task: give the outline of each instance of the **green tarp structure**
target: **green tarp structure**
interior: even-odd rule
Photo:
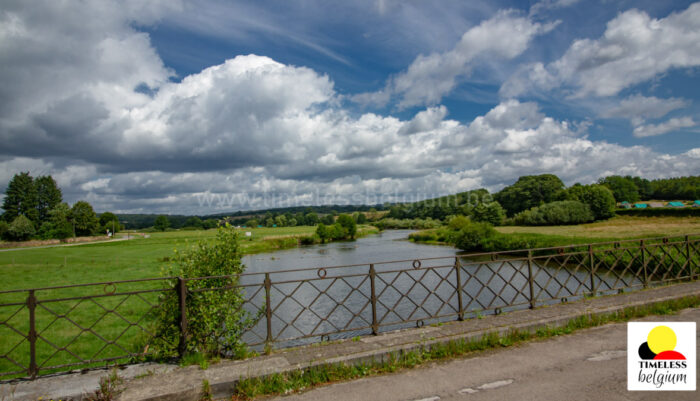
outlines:
[[[642,209],[647,208],[647,204],[643,203],[638,203],[640,204],[635,204],[634,207],[640,209]]]
[[[675,201],[676,202],[669,202],[668,205],[672,207],[683,207],[685,206],[684,203]]]

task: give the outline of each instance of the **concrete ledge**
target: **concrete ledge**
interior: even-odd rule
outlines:
[[[197,400],[201,398],[203,381],[207,379],[215,398],[227,398],[232,394],[239,380],[243,378],[263,377],[275,373],[282,373],[320,365],[337,363],[354,364],[386,360],[389,356],[462,339],[478,339],[486,333],[496,332],[504,334],[514,329],[533,332],[543,327],[560,327],[576,317],[614,313],[628,307],[652,305],[661,302],[692,296],[700,297],[700,281],[696,281],[617,295],[586,299],[579,301],[513,312],[460,322],[452,322],[436,327],[427,327],[390,332],[354,341],[350,339],[323,345],[317,344],[297,348],[275,351],[271,355],[261,356],[241,361],[227,361],[212,365],[205,371],[196,366],[177,368],[159,365],[163,370],[146,375],[132,375],[126,382],[126,390],[120,395],[119,400]],[[8,385],[0,386],[0,399],[17,400],[31,400],[57,398],[79,400],[87,394],[96,390],[99,383],[99,377],[105,375],[103,371],[93,377],[93,389],[73,385],[71,394],[52,386],[59,384],[56,378],[43,378],[30,382],[22,382],[14,387],[14,398],[8,397]],[[60,377],[62,386],[71,385],[70,375]]]

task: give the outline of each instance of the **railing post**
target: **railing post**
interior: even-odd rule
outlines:
[[[372,334],[377,335],[378,333],[378,327],[376,306],[377,300],[376,296],[375,283],[375,278],[376,274],[374,264],[370,264],[369,274],[371,290],[371,296],[370,301],[371,299],[372,317]]]
[[[456,285],[457,290],[458,308],[458,320],[463,322],[464,317],[462,292],[461,283],[462,282],[461,277],[461,266],[458,255],[455,258],[455,264],[454,264],[456,275],[457,287]]]
[[[534,291],[533,280],[534,280],[532,272],[532,251],[528,249],[528,257],[527,261],[528,275],[529,288],[530,298],[530,309],[534,309],[536,303]]]
[[[179,355],[181,358],[185,355],[187,347],[187,335],[188,327],[186,308],[186,301],[187,293],[186,282],[183,277],[177,277],[178,282],[176,288],[179,304],[180,314],[179,318],[180,332],[180,336],[178,350]]]
[[[689,236],[687,235],[685,236],[686,258],[686,263],[688,267],[690,275],[690,280],[694,280],[695,278],[695,270],[693,266],[692,261],[690,247],[690,243]]]
[[[641,257],[643,268],[643,288],[647,288],[648,286],[648,277],[647,264],[645,252],[645,243],[643,239],[640,242]]]
[[[595,283],[595,265],[593,249],[592,245],[588,245],[589,262],[590,276],[590,281],[591,295],[593,298],[596,294]]]
[[[266,347],[269,351],[272,341],[272,319],[271,296],[271,281],[269,273],[265,273],[264,286],[265,290],[266,308]]]
[[[34,290],[29,290],[29,294],[27,300],[27,305],[29,312],[29,328],[28,339],[30,347],[30,361],[28,370],[28,374],[33,380],[38,375],[38,369],[36,359],[36,344],[37,336],[35,319],[36,299]]]

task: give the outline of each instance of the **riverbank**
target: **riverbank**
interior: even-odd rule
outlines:
[[[694,217],[640,217],[618,216],[605,221],[586,224],[567,226],[504,226],[494,227],[496,231],[493,240],[488,242],[488,248],[483,251],[503,251],[515,249],[552,247],[597,242],[606,242],[620,240],[670,236],[680,236],[688,234],[700,233],[700,218]],[[450,230],[446,226],[441,228],[424,230],[412,234],[408,237],[413,242],[434,245],[447,245],[452,246],[449,239]]]

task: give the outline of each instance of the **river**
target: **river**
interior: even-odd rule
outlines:
[[[380,331],[384,331],[456,319],[460,301],[466,318],[528,308],[530,295],[528,266],[525,259],[475,262],[466,256],[458,256],[462,267],[459,280],[463,289],[460,300],[456,291],[458,278],[454,265],[459,250],[453,247],[419,244],[406,240],[412,230],[388,230],[352,241],[305,246],[287,250],[245,256],[242,261],[247,267],[240,283],[248,285],[249,311],[265,307],[264,273],[268,273],[271,283],[270,297],[272,308],[271,327],[273,340],[280,346],[297,345],[325,339],[345,338],[370,333],[372,321],[370,263],[375,268],[376,319]],[[577,300],[590,290],[590,275],[584,265],[540,265],[532,262],[533,288],[537,305]],[[620,276],[610,272],[595,278],[596,289],[610,293],[625,287],[640,285],[640,281],[628,274]],[[265,317],[243,339],[252,344],[264,341],[266,336]],[[416,259],[422,260],[419,266],[414,263]]]

